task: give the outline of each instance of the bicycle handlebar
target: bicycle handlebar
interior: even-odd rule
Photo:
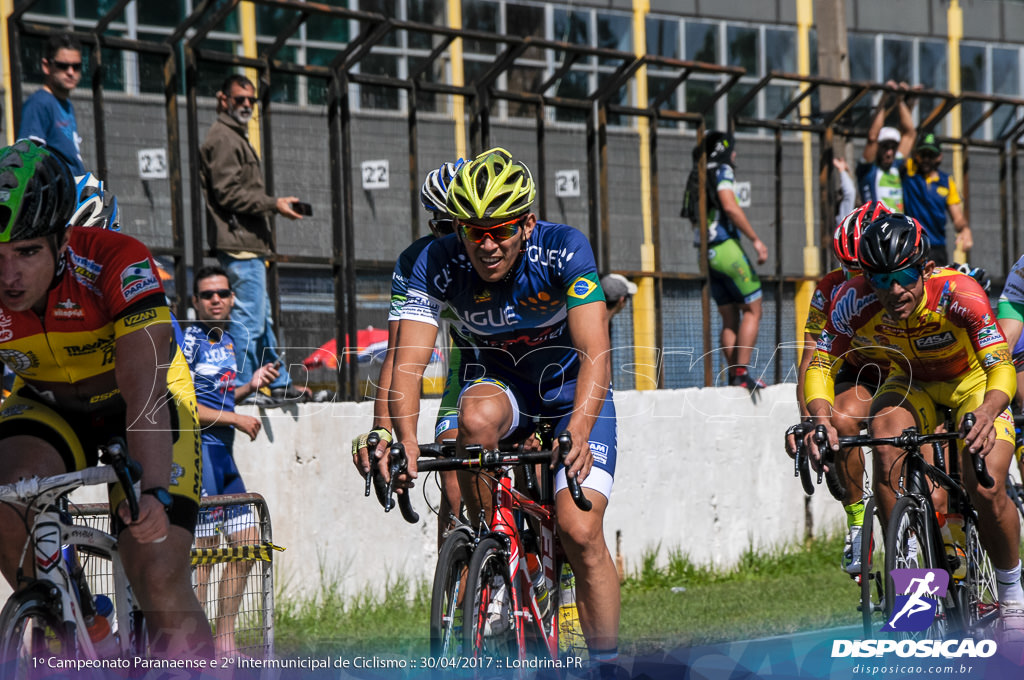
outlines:
[[[550,462],[552,451],[538,451],[526,452],[519,449],[507,450],[490,450],[478,445],[470,445],[464,449],[470,456],[463,458],[454,458],[455,448],[452,444],[431,444],[419,445],[421,455],[435,457],[431,460],[419,460],[417,469],[422,472],[465,471],[492,468],[507,465],[530,464]],[[395,476],[407,469],[408,461],[403,444],[395,443],[390,447],[388,464],[389,480],[385,483],[377,471],[377,466],[372,466],[368,475],[376,489],[378,498],[385,511],[389,512],[394,507],[393,486]],[[584,511],[590,511],[593,505],[585,496],[577,478],[566,474],[567,487],[577,507]],[[398,495],[397,503],[404,519],[410,523],[419,522],[419,516],[412,507],[408,492]],[[572,446],[571,435],[564,433],[557,438],[559,443],[558,454],[563,463]]]
[[[142,476],[142,465],[129,457],[125,441],[119,437],[115,437],[106,445],[100,447],[101,451],[100,460],[114,469],[117,480],[124,490],[132,522],[138,520],[139,508],[140,483]]]

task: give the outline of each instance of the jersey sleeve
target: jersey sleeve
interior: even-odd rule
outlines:
[[[436,240],[420,253],[413,266],[407,289],[407,295],[399,314],[399,320],[416,320],[438,326],[447,298],[447,287],[452,279],[450,267],[454,266],[453,260],[447,257],[446,244]]]
[[[1005,393],[1010,400],[1016,392],[1016,372],[1012,362],[1010,351],[1002,332],[995,320],[986,295],[980,285],[969,276],[957,276],[954,298],[950,306],[949,317],[952,321],[966,330],[977,359],[987,375],[987,391],[999,390]]]
[[[844,362],[843,358],[850,349],[853,341],[855,317],[864,305],[858,302],[858,289],[848,281],[838,291],[832,301],[832,306],[825,325],[818,337],[815,352],[805,374],[805,402],[809,404],[816,399],[823,399],[832,405],[835,395],[835,378]]]
[[[22,109],[22,118],[18,134],[19,139],[32,138],[46,144],[47,131],[52,127],[52,118],[50,110],[43,106],[34,95],[28,99]]]
[[[105,246],[109,255],[105,262],[99,283],[100,289],[114,323],[115,339],[155,324],[171,324],[171,316],[157,271],[157,267],[148,250],[142,243],[133,238],[119,234],[110,234],[119,238],[109,240]]]
[[[831,284],[826,276],[819,280],[812,295],[804,328],[805,332],[816,338],[820,336],[827,322],[827,315],[830,308],[830,293]]]
[[[418,257],[435,239],[431,236],[426,236],[416,241],[406,248],[399,256],[393,268],[388,321],[399,321],[402,308],[407,298],[409,281],[411,277],[413,268]]]
[[[580,231],[571,227],[566,227],[560,257],[563,264],[561,280],[565,288],[568,309],[584,304],[595,302],[604,302],[605,298],[597,273],[596,263],[590,243]]]
[[[735,174],[733,169],[729,164],[721,164],[716,172],[715,189],[716,193],[723,190],[735,191]]]

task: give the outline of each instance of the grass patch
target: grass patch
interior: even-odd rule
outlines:
[[[681,551],[670,552],[667,566],[657,567],[657,550],[646,554],[637,570],[625,579],[621,592],[620,651],[631,656],[675,648],[859,623],[857,586],[838,566],[844,537],[836,536],[809,544],[763,551],[747,550],[736,565],[728,570],[693,564]],[[430,594],[430,583],[411,584],[401,578],[387,585],[385,596],[376,598],[369,594],[345,601],[338,594],[337,583],[326,583],[315,596],[302,599],[279,597],[276,624],[277,653],[287,656],[327,653],[378,653],[384,656],[410,658],[426,652]]]

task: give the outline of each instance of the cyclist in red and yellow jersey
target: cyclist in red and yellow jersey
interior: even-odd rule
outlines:
[[[814,353],[815,346],[824,329],[836,294],[845,282],[860,274],[858,247],[862,228],[890,211],[880,202],[874,201],[859,206],[840,221],[833,236],[833,251],[841,266],[825,275],[818,283],[812,296],[805,326],[805,342],[797,383],[797,397],[803,420],[809,416],[804,388],[804,376]],[[835,397],[830,419],[840,436],[855,436],[859,433],[867,419],[872,396],[884,378],[888,361],[883,353],[862,348],[863,352],[847,354],[842,368],[835,378]],[[838,460],[837,471],[846,493],[842,501],[847,518],[848,532],[842,558],[842,568],[850,574],[859,574],[861,570],[860,556],[861,534],[864,518],[863,484],[864,462],[862,451],[858,448],[842,451]],[[786,437],[787,453],[792,457],[796,454],[795,428],[791,428]]]
[[[963,481],[978,514],[980,535],[996,569],[1002,633],[1005,641],[1024,642],[1024,591],[1021,587],[1019,550],[1020,528],[1017,515],[1005,491],[1005,481],[1013,453],[1014,428],[1007,406],[1015,390],[1015,373],[1008,348],[983,290],[974,279],[955,270],[939,267],[927,259],[928,241],[917,221],[899,213],[873,221],[862,233],[858,255],[864,274],[845,283],[836,294],[830,315],[805,378],[808,408],[813,419],[826,427],[833,450],[838,450],[837,433],[830,423],[834,400],[834,382],[848,352],[860,352],[858,344],[884,348],[890,360],[890,373],[871,403],[870,430],[875,437],[894,437],[910,426],[932,432],[937,425],[936,404],[951,408],[960,427],[965,413],[973,412],[978,422],[964,437],[963,455],[969,451],[983,456],[996,485],[988,490],[979,485],[969,460],[961,461]],[[903,450],[889,446],[875,448],[875,486],[883,516],[887,518],[894,504]],[[812,458],[819,456],[812,437],[807,436]]]
[[[153,655],[211,657],[214,645],[208,623],[191,586],[190,550],[198,508],[201,462],[194,391],[186,362],[173,338],[170,315],[152,256],[143,244],[125,235],[101,229],[67,226],[75,206],[75,183],[65,163],[25,139],[0,152],[0,358],[18,377],[0,413],[0,483],[10,483],[24,477],[55,475],[97,464],[97,447],[118,435],[126,439],[130,453],[143,467],[138,519],[131,521],[119,485],[111,492],[114,526],[127,574],[145,614]],[[19,509],[0,507],[0,569],[12,587],[16,587],[27,527]]]

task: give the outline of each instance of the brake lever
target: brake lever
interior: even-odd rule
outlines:
[[[592,503],[584,496],[577,478],[568,474],[567,468],[565,472],[567,487],[575,504],[583,511],[590,511],[592,507]],[[559,456],[564,468],[565,464],[565,460],[572,447],[572,438],[567,431],[558,436]]]
[[[368,497],[371,492],[371,486],[374,475],[374,460],[372,456],[369,457],[369,469],[365,477],[365,483],[364,496]],[[368,452],[376,450],[380,440],[379,436],[375,431],[371,431],[367,437],[367,444]]]

